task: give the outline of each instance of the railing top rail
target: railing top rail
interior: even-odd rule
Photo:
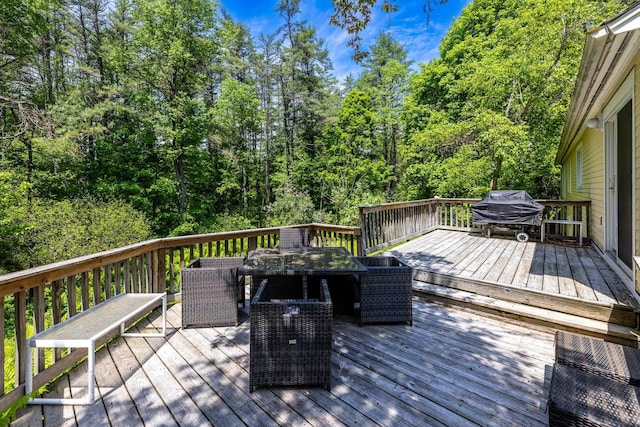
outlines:
[[[360,209],[363,214],[393,209],[405,208],[432,204],[449,203],[461,204],[468,203],[474,203],[480,201],[480,198],[433,198],[429,199],[426,199],[411,201],[386,203],[372,206],[362,206]],[[536,199],[536,201],[547,206],[590,206],[592,201],[586,200],[566,200],[544,199]]]
[[[386,210],[391,209],[403,208],[427,205],[436,203],[447,202],[452,202],[454,201],[462,203],[469,202],[475,202],[481,199],[454,199],[434,198],[426,199],[411,201],[398,202],[394,202],[376,205],[372,205],[364,206],[360,207],[362,213],[368,213]]]
[[[75,258],[2,275],[0,275],[0,297],[11,294],[46,283],[62,279],[79,272],[88,271],[101,266],[122,261],[157,250],[189,245],[228,240],[239,238],[259,237],[264,235],[278,233],[280,227],[270,227],[272,228],[251,229],[227,232],[182,236],[154,239]],[[320,230],[324,231],[350,233],[358,236],[361,230],[357,227],[352,227],[315,223],[296,225],[296,227],[306,227],[316,231]]]
[[[591,200],[566,200],[544,199],[536,199],[537,202],[547,206],[591,206]]]

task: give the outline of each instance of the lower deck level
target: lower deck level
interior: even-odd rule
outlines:
[[[19,413],[12,426],[237,426],[242,425],[357,426],[478,426],[497,425],[544,426],[549,423],[546,408],[554,352],[553,334],[533,330],[522,324],[415,299],[413,303],[414,325],[372,325],[360,327],[351,319],[334,319],[331,383],[331,391],[319,387],[261,388],[249,393],[249,320],[246,312],[239,327],[182,329],[180,303],[169,308],[169,332],[166,338],[118,338],[97,352],[96,384],[100,400],[92,406],[62,406],[30,405]],[[86,361],[52,384],[50,394],[78,395],[86,380]],[[157,312],[150,317],[155,324],[159,321]],[[137,325],[144,329],[147,320]]]

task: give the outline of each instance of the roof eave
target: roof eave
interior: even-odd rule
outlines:
[[[584,130],[588,119],[597,115],[601,107],[600,103],[605,101],[601,98],[607,94],[616,71],[621,72],[628,58],[635,55],[627,55],[623,58],[622,51],[630,46],[635,47],[636,43],[631,43],[631,32],[635,35],[636,42],[638,37],[636,30],[640,29],[640,2],[637,2],[624,12],[589,32],[586,39],[579,71],[556,157],[556,164],[561,164],[569,149],[571,144]]]

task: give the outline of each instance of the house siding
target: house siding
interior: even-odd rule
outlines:
[[[636,3],[625,11],[599,27],[589,31],[584,47],[582,60],[556,159],[563,170],[572,171],[571,175],[562,174],[563,196],[570,200],[589,199],[592,204],[589,222],[589,235],[594,243],[602,250],[609,249],[606,245],[615,243],[607,234],[607,224],[618,227],[618,232],[631,233],[618,236],[621,243],[621,260],[612,251],[606,259],[622,273],[631,273],[628,267],[629,245],[633,245],[630,253],[640,260],[640,7]],[[606,176],[607,163],[604,157],[614,151],[613,147],[605,147],[603,141],[607,135],[614,136],[615,129],[606,125],[600,130],[587,128],[588,120],[596,117],[606,120],[615,120],[614,114],[627,105],[630,94],[633,102],[631,114],[633,130],[630,158],[625,157],[624,168],[629,167],[627,160],[631,160],[631,177],[624,176],[623,188],[626,192],[631,182],[631,228],[628,223],[616,224],[619,218],[608,218],[605,200],[609,191]],[[583,178],[583,188],[576,188],[575,170],[576,166],[576,150],[582,146]],[[640,264],[634,267],[635,273],[633,288],[640,294]],[[622,116],[628,126],[629,112],[628,107]],[[622,131],[628,134],[629,128],[625,126]],[[628,218],[629,211],[621,212]],[[623,209],[629,207],[624,200]],[[632,284],[623,277],[626,284]]]
[[[604,159],[603,130],[586,128],[571,144],[571,148],[568,152],[562,164],[564,169],[570,162],[571,178],[571,190],[567,191],[563,185],[563,196],[568,200],[592,200],[589,225],[589,232],[593,242],[601,249],[605,249],[605,168]],[[635,69],[634,80],[634,97],[633,101],[635,141],[634,150],[635,187],[634,238],[635,242],[634,253],[638,254],[640,246],[640,92],[640,50],[635,56],[631,66],[623,73],[625,77]],[[580,145],[583,151],[583,185],[581,189],[576,188],[576,152]],[[624,78],[617,82],[616,89],[610,95],[611,99],[624,80]]]
[[[571,179],[571,191],[566,193],[566,200],[592,200],[588,228],[592,239],[600,248],[604,247],[604,217],[605,213],[604,196],[604,172],[603,149],[603,131],[588,128],[582,135],[580,143],[576,143],[569,152],[563,165],[565,168],[570,161]],[[583,183],[582,188],[577,188],[577,169],[576,154],[579,145],[583,153]]]

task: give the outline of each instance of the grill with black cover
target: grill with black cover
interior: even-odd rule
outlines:
[[[472,219],[474,224],[487,224],[489,228],[493,225],[520,225],[521,227],[516,236],[519,241],[526,241],[530,238],[523,228],[527,225],[540,226],[542,219],[542,214],[545,206],[537,202],[524,190],[492,190],[483,199],[472,206]]]

